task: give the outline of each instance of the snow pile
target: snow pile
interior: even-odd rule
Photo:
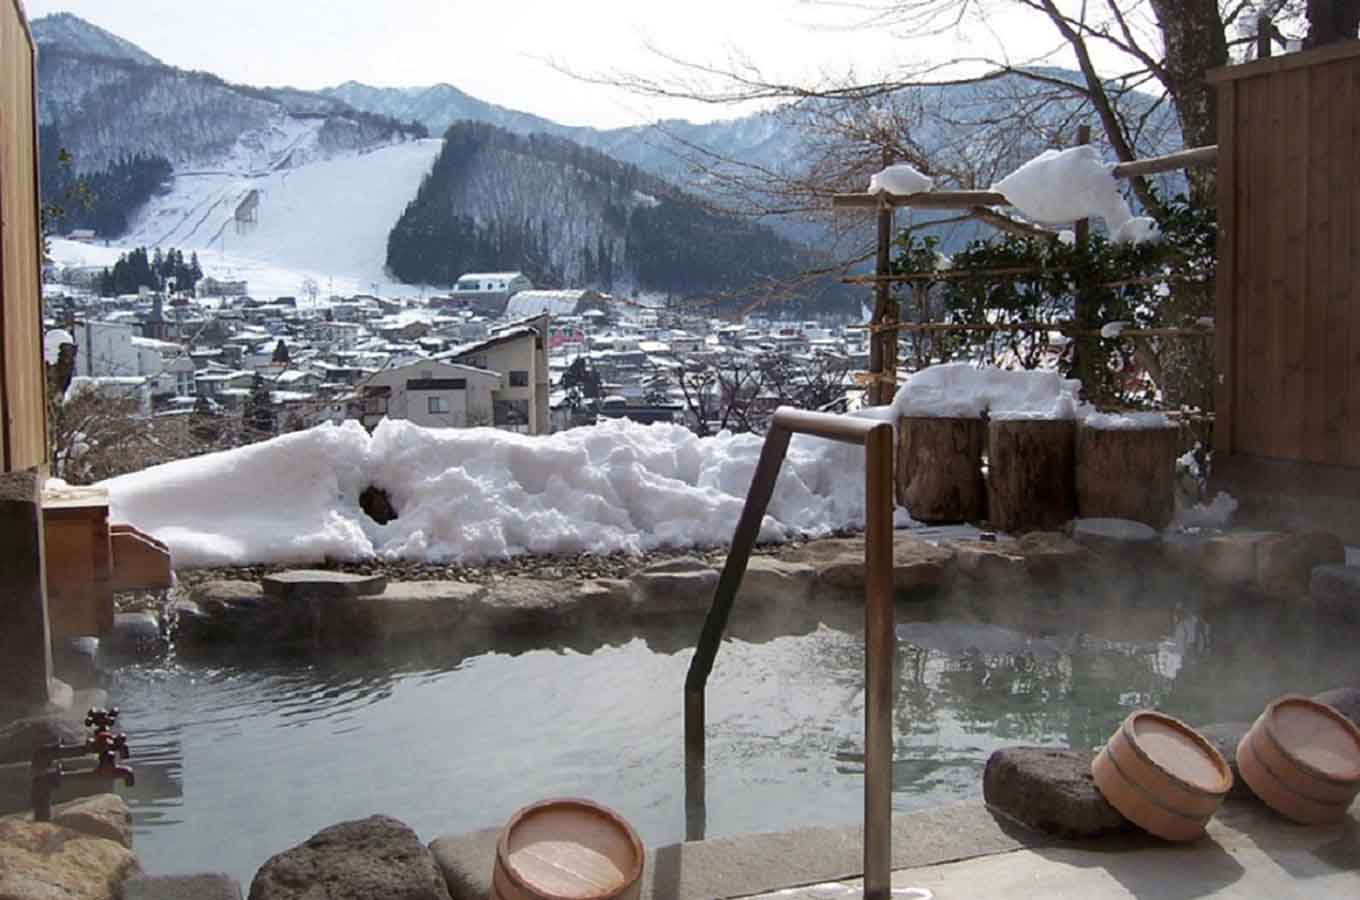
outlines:
[[[46,363],[50,365],[57,363],[60,357],[61,346],[68,344],[75,344],[75,339],[70,332],[64,329],[53,329],[46,332],[44,336],[44,358]]]
[[[1017,418],[1070,419],[1078,417],[1083,410],[1079,398],[1081,382],[1064,378],[1052,371],[1012,371],[989,367],[980,368],[968,363],[948,363],[927,368],[913,374],[899,388],[892,406],[894,416],[977,418],[985,412],[996,418]]]
[[[1148,430],[1169,427],[1173,424],[1163,412],[1152,412],[1102,413],[1092,412],[1083,417],[1084,423],[1090,427],[1102,430]]]
[[[1160,227],[1155,220],[1150,217],[1135,217],[1130,219],[1113,231],[1111,240],[1115,243],[1139,244],[1160,241],[1162,236]]]
[[[370,437],[358,423],[315,428],[239,449],[171,463],[108,481],[112,516],[146,530],[170,545],[176,567],[362,559],[376,555],[394,559],[472,562],[524,553],[644,551],[661,547],[713,546],[731,539],[764,440],[760,436],[723,434],[702,440],[680,426],[641,426],[622,419],[539,438],[486,429],[426,429],[405,421],[384,420]],[[864,522],[863,452],[859,448],[799,436],[793,440],[760,535],[767,541],[822,534]],[[357,496],[370,485],[385,489],[401,517],[379,526],[360,510]]]
[[[908,164],[899,163],[890,166],[871,176],[868,192],[873,193],[885,192],[896,195],[908,195],[930,191],[933,187],[933,180]]]
[[[1001,194],[1027,217],[1039,222],[1057,225],[1097,216],[1104,220],[1110,233],[1115,235],[1133,216],[1120,193],[1110,169],[1102,163],[1095,147],[1084,145],[1064,150],[1048,150],[1026,163],[994,185],[991,190]]]
[[[1182,529],[1194,529],[1198,528],[1215,529],[1223,529],[1228,526],[1239,505],[1238,501],[1227,492],[1219,492],[1209,504],[1199,503],[1192,507],[1179,509],[1173,526]]]

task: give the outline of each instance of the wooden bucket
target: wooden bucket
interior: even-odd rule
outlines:
[[[1313,825],[1335,824],[1343,819],[1360,789],[1360,729],[1333,707],[1309,698],[1291,695],[1277,699],[1266,708],[1237,746],[1236,757],[1242,777],[1255,794],[1277,812],[1296,822]]]
[[[1092,774],[1098,788],[1107,801],[1130,821],[1152,834],[1170,841],[1191,841],[1201,836],[1232,784],[1232,775],[1226,761],[1205,738],[1175,718],[1144,709],[1129,715],[1092,762]]]
[[[498,840],[492,883],[492,900],[636,900],[640,895],[644,858],[643,844],[629,824],[615,812],[590,800],[566,798],[546,800],[521,809],[509,820]]]

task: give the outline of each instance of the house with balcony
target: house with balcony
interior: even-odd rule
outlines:
[[[457,347],[435,356],[436,360],[501,373],[501,382],[493,393],[493,423],[496,427],[533,435],[550,433],[548,337],[551,317],[543,315],[508,324],[481,341]]]
[[[493,424],[493,390],[501,385],[501,373],[458,364],[427,360],[375,373],[361,385],[350,400],[349,414],[371,430],[385,417],[408,420],[422,426],[459,428]]]

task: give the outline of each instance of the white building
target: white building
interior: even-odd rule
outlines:
[[[426,427],[470,427],[493,424],[493,391],[501,385],[501,373],[457,364],[429,361],[422,362],[382,371],[370,377],[359,389],[350,413],[371,430],[383,418],[405,419]]]
[[[547,343],[551,318],[544,315],[508,325],[483,341],[458,347],[436,356],[438,360],[472,366],[476,368],[502,373],[502,380],[493,397],[493,419],[496,427],[531,434],[548,434],[551,430],[548,401],[550,376]]]

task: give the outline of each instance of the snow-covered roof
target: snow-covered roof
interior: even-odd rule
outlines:
[[[133,336],[131,339],[132,346],[148,349],[155,349],[163,352],[178,351],[182,348],[177,343],[150,338]]]
[[[526,326],[510,328],[499,332],[490,338],[452,348],[447,351],[436,354],[430,358],[438,361],[451,360],[488,349],[497,345],[528,336],[537,339],[539,334],[535,329]]]
[[[473,273],[466,273],[460,276],[458,280],[461,281],[465,279],[491,279],[509,281],[519,277],[523,277],[523,273],[518,271],[511,272]]]
[[[562,315],[574,314],[579,304],[595,292],[584,290],[524,290],[516,293],[508,301],[505,312],[507,317],[523,317],[543,314]]]

